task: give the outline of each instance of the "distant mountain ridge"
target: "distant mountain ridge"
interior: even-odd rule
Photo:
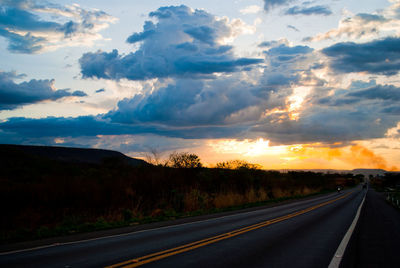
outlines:
[[[367,176],[371,175],[375,176],[379,175],[382,176],[386,173],[389,172],[383,169],[365,169],[359,168],[361,169],[353,169],[352,172],[354,174],[361,174],[365,176]]]
[[[350,173],[355,175],[360,174],[367,176],[371,175],[375,176],[379,175],[382,176],[386,173],[388,173],[389,172],[383,169],[377,169],[357,168],[359,169],[347,170],[325,169],[290,169],[280,170],[281,172],[298,171],[324,173],[331,173],[348,174]]]
[[[40,157],[62,162],[79,163],[100,164],[109,159],[116,159],[121,161],[126,164],[133,166],[138,166],[149,165],[146,161],[139,159],[129,157],[119,152],[110,150],[101,149],[83,148],[48,146],[20,145],[0,144],[0,152],[1,158],[7,157],[7,155],[13,155],[14,158],[19,155],[22,157],[30,156],[31,157]]]

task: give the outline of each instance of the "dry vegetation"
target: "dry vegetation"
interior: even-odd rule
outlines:
[[[338,177],[346,177],[346,183],[351,184],[357,183],[353,175],[324,174],[305,172],[280,173],[275,171],[262,171],[255,166],[243,165],[221,164],[214,168],[201,168],[200,160],[196,155],[186,154],[193,162],[183,165],[170,162],[172,166],[179,167],[153,166],[132,167],[112,158],[106,160],[101,164],[68,163],[41,158],[13,156],[9,155],[1,159],[3,164],[0,176],[0,203],[2,214],[0,225],[1,242],[21,240],[106,228],[213,212],[228,208],[277,200],[316,193],[334,188]],[[179,158],[186,155],[174,155]]]

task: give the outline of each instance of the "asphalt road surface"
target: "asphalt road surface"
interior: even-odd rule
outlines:
[[[364,203],[357,226],[354,231],[343,258],[341,267],[400,267],[400,211],[386,203],[383,194],[378,193],[371,189],[369,190]]]
[[[334,193],[278,206],[211,219],[113,236],[72,243],[54,245],[36,249],[0,254],[0,267],[100,267],[112,265],[116,267],[133,267],[141,265],[145,267],[302,267],[328,267],[337,249],[353,220],[366,192],[360,187],[351,190]],[[345,257],[342,264],[353,266],[360,257],[353,257],[365,249],[358,245],[369,238],[357,240],[354,234],[350,242],[353,254]],[[370,200],[367,198],[364,206],[375,201],[376,193],[372,192]],[[358,224],[355,232],[359,235],[365,232]],[[359,218],[369,217],[362,214]]]

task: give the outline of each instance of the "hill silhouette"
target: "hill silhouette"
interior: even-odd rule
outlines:
[[[0,159],[6,162],[25,159],[48,160],[72,163],[100,164],[106,161],[115,160],[131,166],[137,166],[148,165],[148,163],[142,160],[129,157],[119,152],[110,150],[100,149],[75,148],[69,147],[39,146],[25,145],[16,145],[0,144]]]

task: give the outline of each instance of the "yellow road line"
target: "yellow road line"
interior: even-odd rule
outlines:
[[[328,201],[319,204],[299,211],[295,212],[273,219],[249,226],[215,236],[197,241],[163,251],[157,252],[133,259],[118,263],[114,265],[108,266],[105,268],[114,268],[123,267],[127,268],[133,267],[137,267],[147,263],[153,262],[171,256],[185,252],[208,245],[223,240],[243,234],[248,232],[254,230],[279,222],[298,216],[321,207],[337,201],[346,197],[350,195],[353,192],[350,192],[338,198]]]

